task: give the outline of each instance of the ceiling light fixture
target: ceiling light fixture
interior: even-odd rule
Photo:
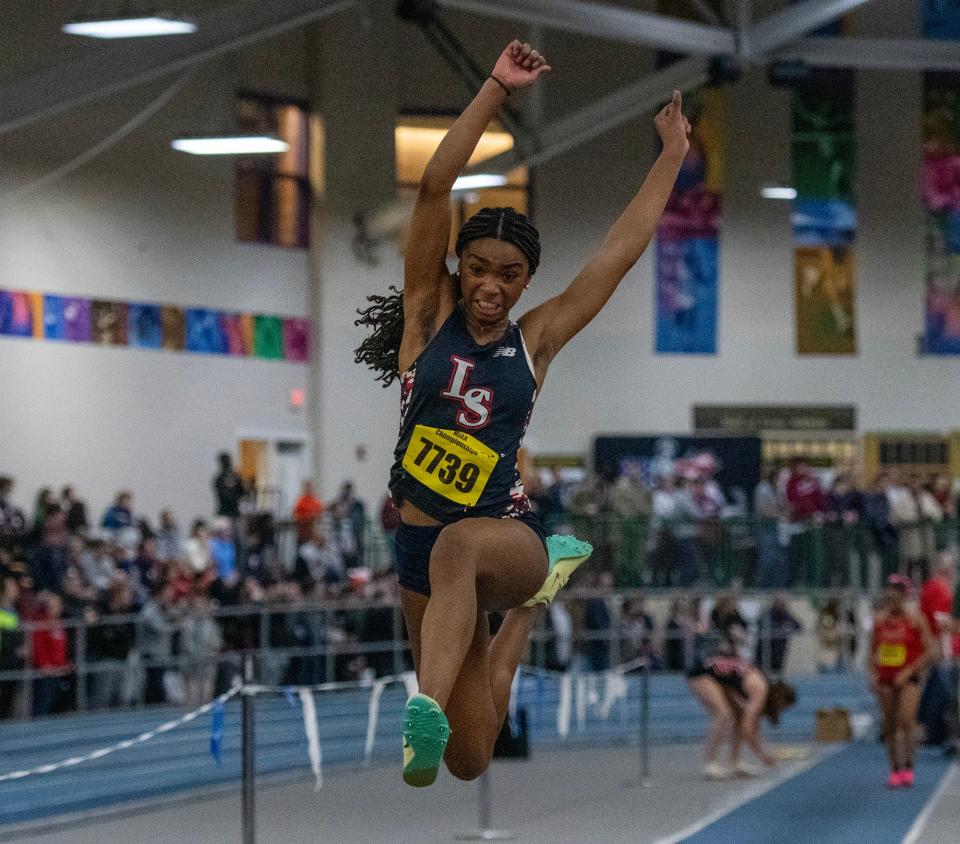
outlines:
[[[794,188],[786,186],[771,186],[762,187],[760,191],[761,196],[766,199],[779,200],[792,200],[796,198],[798,192]]]
[[[63,25],[62,30],[69,34],[101,39],[117,39],[191,34],[197,31],[197,24],[188,18],[180,16],[155,14],[131,15],[107,16],[81,16]]]
[[[508,183],[508,179],[505,175],[493,174],[475,174],[460,177],[454,182],[453,189],[455,191],[477,190],[483,188],[498,187],[502,187]]]
[[[274,136],[260,133],[247,133],[221,134],[215,135],[202,135],[186,136],[175,139],[171,142],[172,149],[195,155],[244,155],[273,154],[285,152],[290,148],[288,143]]]

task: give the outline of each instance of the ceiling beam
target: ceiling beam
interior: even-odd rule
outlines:
[[[732,32],[723,28],[661,15],[576,0],[457,0],[438,0],[441,7],[475,13],[483,16],[511,20],[615,41],[659,48],[684,53],[703,55],[734,52],[736,46]]]
[[[800,60],[812,66],[863,69],[921,71],[960,71],[960,50],[955,42],[929,39],[832,38],[806,38],[780,51],[769,60]]]
[[[872,0],[802,0],[783,9],[754,24],[745,32],[740,48],[740,54],[745,57],[756,57],[789,43],[827,24],[867,3]]]
[[[356,5],[356,0],[242,0],[217,9],[197,18],[198,30],[196,34],[175,39],[159,39],[98,46],[79,58],[26,77],[0,85],[0,134],[23,127],[70,109],[149,82],[277,35],[302,27]]]
[[[692,90],[708,80],[708,60],[694,56],[676,62],[612,93],[592,104],[547,125],[538,133],[539,143],[537,148],[525,154],[514,149],[479,163],[470,169],[475,172],[505,173],[518,166],[537,166],[635,118],[647,113],[666,103],[673,89]]]

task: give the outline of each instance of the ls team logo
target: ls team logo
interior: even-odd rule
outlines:
[[[441,396],[459,403],[462,407],[456,416],[456,423],[463,428],[476,430],[485,427],[489,422],[493,390],[485,387],[468,387],[470,373],[475,367],[475,362],[455,355],[451,357],[453,369],[448,387],[441,392]]]

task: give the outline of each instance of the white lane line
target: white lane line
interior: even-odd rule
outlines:
[[[917,817],[905,836],[900,844],[916,844],[920,841],[920,837],[937,805],[951,785],[957,774],[959,767],[955,764],[951,764],[948,770],[943,776],[940,783],[925,805],[922,811]]]
[[[831,748],[815,758],[804,761],[774,777],[757,783],[752,787],[737,793],[717,808],[677,833],[656,840],[652,844],[676,844],[695,834],[744,805],[758,798],[791,779],[838,753],[850,745],[841,744]]]

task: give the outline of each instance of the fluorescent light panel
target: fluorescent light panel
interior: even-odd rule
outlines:
[[[176,150],[196,155],[235,155],[272,154],[286,152],[289,148],[288,143],[272,136],[260,135],[235,136],[185,137],[173,140],[171,146]]]
[[[478,189],[503,186],[508,183],[508,179],[505,175],[491,174],[475,174],[460,177],[454,182],[453,191],[477,190]]]
[[[63,25],[62,30],[69,34],[102,39],[115,39],[189,34],[197,31],[197,24],[187,19],[153,15],[149,16],[108,19],[79,19]]]
[[[794,200],[798,194],[794,188],[785,186],[764,186],[760,192],[761,196],[766,199],[781,200]]]

